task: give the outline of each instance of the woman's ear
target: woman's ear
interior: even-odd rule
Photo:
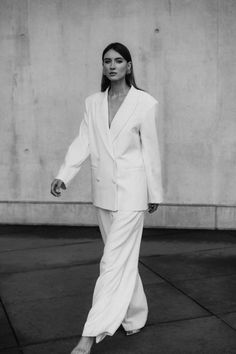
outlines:
[[[127,74],[130,74],[132,70],[132,65],[131,61],[127,63]]]

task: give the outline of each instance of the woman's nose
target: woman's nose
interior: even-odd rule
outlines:
[[[110,67],[110,69],[114,69],[115,67],[115,62],[111,62]]]

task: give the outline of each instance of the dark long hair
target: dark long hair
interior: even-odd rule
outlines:
[[[103,62],[105,54],[111,49],[112,49],[119,53],[127,62],[131,62],[131,69],[130,73],[126,74],[125,78],[126,82],[130,88],[132,84],[136,89],[142,90],[141,89],[137,87],[135,80],[131,55],[127,47],[120,43],[116,42],[109,44],[104,50],[102,54],[102,62]],[[108,88],[106,87],[110,87],[110,80],[104,75],[102,75],[101,86],[101,91],[103,92]]]

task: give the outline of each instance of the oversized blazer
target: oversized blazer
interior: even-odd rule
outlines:
[[[90,156],[91,167],[93,204],[98,207],[114,211],[119,210],[146,210],[149,203],[162,203],[161,166],[157,130],[157,121],[158,101],[149,94],[132,86],[116,114],[109,129],[108,104],[108,89],[104,92],[98,92],[86,98],[84,117],[80,126],[79,134],[71,144],[66,155],[65,160],[56,177],[64,182],[66,186],[78,172],[85,159]]]

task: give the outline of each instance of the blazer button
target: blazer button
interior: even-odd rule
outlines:
[[[116,181],[114,180],[111,181],[113,182],[111,183],[116,184]]]
[[[98,178],[96,178],[96,181],[99,182],[101,180]]]

